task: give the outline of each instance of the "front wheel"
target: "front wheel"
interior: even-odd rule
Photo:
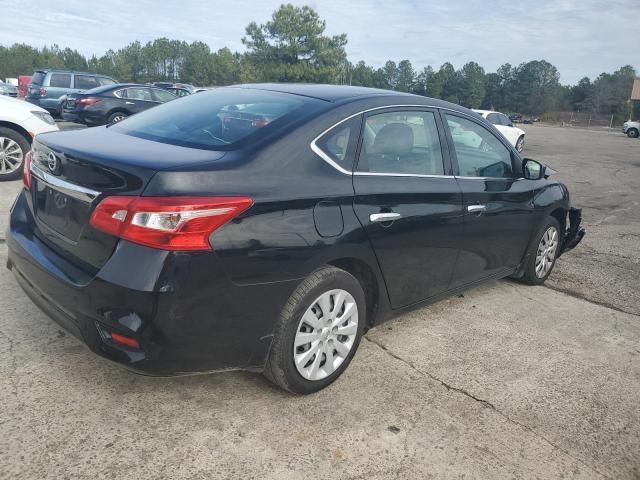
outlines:
[[[636,129],[634,128],[630,128],[627,132],[628,137],[632,138],[636,138],[638,137],[640,132]]]
[[[22,176],[24,164],[24,159],[30,148],[29,140],[22,134],[12,129],[6,128],[0,128],[0,181],[5,181],[18,179]]]
[[[551,273],[555,264],[559,251],[562,238],[560,226],[557,220],[553,217],[549,217],[531,244],[527,257],[527,262],[524,268],[523,282],[532,285],[539,285],[544,283]]]
[[[516,150],[520,153],[524,150],[524,135],[523,135],[518,138],[518,139],[515,146]]]
[[[346,271],[334,267],[326,266],[312,273],[293,293],[285,306],[276,326],[273,342],[264,373],[267,378],[280,387],[292,393],[305,394],[316,392],[332,383],[345,371],[356,351],[363,333],[366,320],[366,309],[365,294],[358,280]]]

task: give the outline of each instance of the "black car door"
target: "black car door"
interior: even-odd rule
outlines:
[[[372,112],[365,116],[357,165],[353,178],[355,213],[366,231],[382,271],[392,307],[397,308],[415,303],[443,292],[448,288],[457,258],[462,230],[462,196],[451,170],[443,127],[437,111],[430,109],[403,107]]]
[[[534,223],[531,218],[534,214],[532,206],[533,192],[530,183],[522,178],[522,167],[520,158],[499,133],[494,133],[473,117],[458,113],[442,111],[457,181],[461,189],[464,206],[464,233],[458,262],[451,286],[453,288],[493,276],[500,276],[510,272],[519,264],[527,247]]]

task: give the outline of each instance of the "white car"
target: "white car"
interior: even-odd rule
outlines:
[[[472,110],[482,116],[495,126],[512,145],[516,148],[518,152],[522,152],[524,148],[525,132],[521,129],[514,126],[513,123],[508,116],[502,113],[488,110],[477,110]]]
[[[0,181],[17,179],[22,176],[24,160],[30,148],[34,137],[39,134],[58,130],[56,123],[49,113],[44,109],[27,102],[5,96],[0,96]]]
[[[629,120],[623,124],[623,131],[628,137],[633,138],[638,138],[640,135],[640,121],[633,121]]]

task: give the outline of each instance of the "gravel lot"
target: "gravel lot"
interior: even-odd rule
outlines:
[[[511,281],[495,282],[429,307],[420,309],[370,331],[345,376],[331,387],[313,396],[297,397],[284,394],[257,375],[240,372],[169,379],[140,377],[94,356],[32,305],[6,270],[0,277],[0,479],[120,478],[153,479],[269,478],[278,479],[318,478],[363,479],[416,478],[640,478],[640,217],[636,212],[640,198],[640,141],[612,133],[527,125],[527,155],[552,165],[570,188],[574,205],[583,206],[587,237],[578,248],[561,259],[546,287],[526,287]],[[0,183],[0,239],[6,226],[8,209],[21,183]],[[0,265],[6,262],[6,245],[0,240]]]

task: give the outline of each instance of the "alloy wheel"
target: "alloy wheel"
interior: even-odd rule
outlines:
[[[520,137],[517,142],[516,144],[516,148],[519,153],[520,153],[523,151],[524,147],[524,137]]]
[[[23,152],[19,144],[10,138],[4,137],[0,137],[0,175],[7,175],[14,172],[21,167],[24,157]]]
[[[326,292],[319,296],[306,311],[299,323],[294,340],[294,363],[299,374],[307,380],[314,381],[324,379],[333,373],[347,358],[355,342],[358,330],[358,310],[356,302],[353,296],[345,290],[335,289]]]
[[[535,265],[535,273],[538,278],[544,278],[550,271],[553,266],[555,259],[558,243],[558,231],[555,226],[550,226],[543,235],[540,241],[537,251]]]

